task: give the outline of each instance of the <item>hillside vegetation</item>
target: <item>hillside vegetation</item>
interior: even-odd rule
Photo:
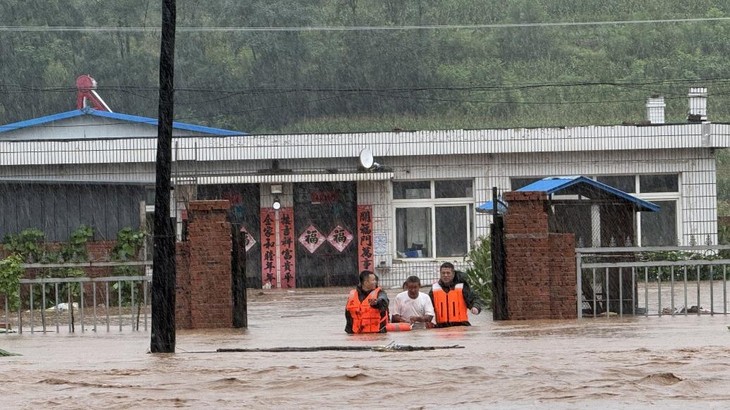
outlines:
[[[689,86],[708,86],[710,119],[714,121],[730,121],[730,63],[730,19],[730,3],[724,1],[636,0],[309,0],[211,0],[178,0],[178,28],[176,48],[176,120],[253,132],[322,132],[403,129],[526,127],[635,122],[643,120],[645,99],[655,93],[666,97],[668,123],[685,121]],[[81,74],[91,74],[99,83],[99,93],[115,111],[146,116],[156,116],[160,17],[158,2],[143,0],[90,1],[86,0],[4,0],[0,5],[0,56],[0,124],[73,109],[75,101],[74,79]],[[360,27],[356,30],[231,31],[219,29],[247,27]],[[543,25],[538,23],[609,22],[625,21],[621,24]],[[668,19],[721,19],[700,21],[658,22]],[[382,29],[408,25],[412,29],[388,30]]]
[[[256,133],[365,131],[399,129],[441,129],[558,126],[642,122],[646,98],[654,94],[666,97],[666,122],[685,122],[687,111],[687,92],[690,86],[708,87],[710,121],[730,123],[730,2],[719,0],[400,0],[210,0],[177,0],[177,15],[175,116],[177,120]],[[146,0],[4,0],[0,5],[0,125],[75,108],[75,77],[89,73],[99,82],[98,92],[116,112],[155,117],[157,113],[157,95],[160,14],[159,3]],[[722,215],[730,215],[730,156],[720,154],[718,191]],[[276,26],[280,31],[241,30]]]

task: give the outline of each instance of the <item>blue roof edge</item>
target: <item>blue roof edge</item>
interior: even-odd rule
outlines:
[[[84,112],[80,110],[74,110],[72,111],[64,112],[46,116],[3,125],[0,126],[0,133],[40,125],[47,123],[66,119],[84,115]]]
[[[110,112],[97,110],[90,108],[84,108],[23,121],[0,126],[0,133],[44,124],[52,122],[76,117],[84,115],[90,115],[104,118],[108,118],[131,122],[157,126],[158,120],[153,118]],[[243,132],[177,122],[173,122],[173,128],[177,129],[210,134],[218,136],[237,136],[248,135]]]
[[[572,177],[548,177],[534,183],[518,189],[518,191],[530,191],[535,189],[524,189],[529,187],[532,185],[547,180],[563,180],[566,182],[557,185],[543,192],[550,194],[580,183],[586,183],[618,196],[644,208],[649,211],[656,212],[660,210],[659,206],[651,202],[643,200],[639,198],[613,187],[604,183],[582,176],[576,176]]]

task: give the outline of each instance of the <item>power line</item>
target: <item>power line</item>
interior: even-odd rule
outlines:
[[[700,18],[661,19],[637,20],[601,21],[575,22],[552,22],[518,23],[428,25],[376,26],[341,26],[267,27],[177,27],[178,32],[192,32],[196,33],[205,32],[336,32],[359,31],[400,31],[423,30],[452,30],[467,29],[471,30],[540,27],[564,27],[654,24],[695,23],[710,22],[720,22],[729,21],[730,17],[702,17]],[[107,26],[95,27],[73,26],[40,26],[24,25],[22,26],[0,26],[0,32],[111,32],[160,33],[160,27],[119,27]]]
[[[707,85],[718,84],[722,85],[730,82],[730,78],[718,77],[716,78],[698,78],[652,79],[644,81],[590,81],[533,83],[510,85],[506,84],[484,85],[475,84],[470,85],[385,87],[266,87],[235,89],[225,88],[226,89],[191,87],[183,87],[175,88],[175,92],[188,93],[212,93],[221,95],[218,99],[228,96],[265,94],[266,95],[296,93],[363,93],[386,92],[414,92],[447,91],[461,92],[474,91],[501,91],[526,90],[544,88],[579,87],[627,87],[634,88],[667,86],[689,84]],[[37,87],[14,84],[0,83],[0,92],[9,93],[48,92],[59,93],[76,92],[76,87]],[[97,86],[97,91],[118,91],[130,93],[137,91],[157,92],[157,87],[151,86],[116,85]]]

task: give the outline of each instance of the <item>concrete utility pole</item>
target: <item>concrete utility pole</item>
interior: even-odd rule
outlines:
[[[151,353],[173,353],[175,349],[175,286],[176,282],[175,237],[173,222],[170,215],[173,103],[174,89],[173,85],[176,13],[176,0],[162,0],[162,22],[159,79],[159,106],[154,223],[154,249],[153,258],[151,334]]]

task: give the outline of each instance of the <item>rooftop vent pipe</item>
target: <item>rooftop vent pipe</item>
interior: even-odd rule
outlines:
[[[652,96],[647,100],[646,105],[646,118],[650,124],[665,124],[665,106],[664,97],[660,96]]]
[[[690,88],[688,95],[689,105],[688,118],[688,122],[707,122],[707,89],[704,87],[698,87],[696,88]]]

